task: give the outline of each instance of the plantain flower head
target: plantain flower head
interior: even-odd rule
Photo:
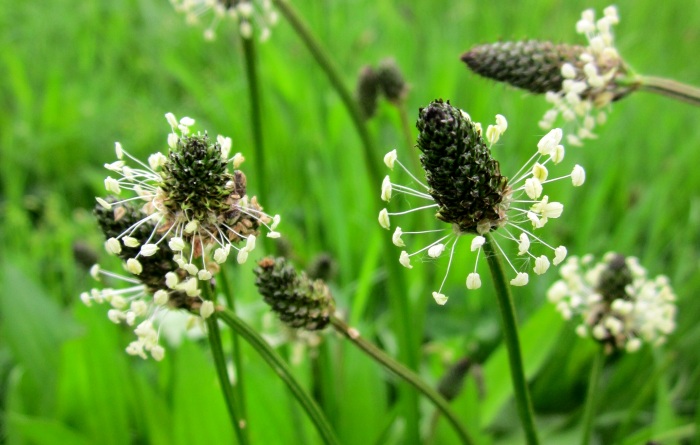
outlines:
[[[504,116],[496,115],[496,122],[484,131],[481,124],[473,122],[467,113],[454,107],[448,102],[437,100],[420,110],[417,126],[420,132],[416,146],[422,151],[421,162],[425,172],[425,183],[409,172],[399,160],[395,150],[385,155],[385,163],[391,170],[397,163],[418,185],[418,190],[393,182],[388,175],[382,185],[381,198],[389,202],[394,194],[403,194],[428,203],[405,211],[393,212],[383,209],[379,216],[379,224],[389,231],[393,218],[415,211],[429,210],[448,227],[418,231],[408,231],[396,225],[391,239],[397,247],[406,247],[405,236],[424,236],[430,234],[438,237],[417,251],[402,250],[398,261],[407,268],[412,268],[411,259],[419,255],[436,258],[449,251],[448,273],[458,242],[465,238],[469,238],[469,249],[477,254],[473,271],[467,275],[466,285],[469,290],[481,287],[481,279],[477,271],[477,266],[487,233],[517,243],[519,254],[536,274],[542,274],[553,264],[558,265],[566,256],[566,248],[562,246],[553,247],[534,233],[550,220],[558,218],[563,213],[563,205],[550,199],[543,191],[547,183],[568,178],[574,186],[581,186],[585,180],[585,171],[577,164],[571,173],[558,177],[550,178],[548,169],[560,163],[564,156],[564,148],[561,144],[562,132],[558,129],[552,130],[541,139],[534,154],[524,166],[509,179],[500,172],[500,163],[491,156],[491,148],[506,130],[508,125]],[[529,280],[529,273],[509,260],[497,240],[493,237],[498,250],[503,254],[514,273],[511,285],[524,286]],[[432,295],[438,303],[443,304],[448,300],[442,292],[447,273],[439,289]],[[530,249],[539,244],[549,255],[535,255]]]
[[[540,122],[540,127],[546,130],[551,129],[559,118],[574,125],[577,129],[567,134],[567,142],[571,145],[582,145],[582,140],[596,137],[592,129],[605,122],[610,104],[634,91],[638,86],[625,80],[630,72],[616,49],[612,29],[620,20],[615,6],[605,7],[603,16],[596,19],[594,9],[585,10],[576,25],[576,32],[585,36],[588,44],[582,45],[555,44],[545,41],[530,40],[517,42],[503,42],[476,46],[462,56],[462,60],[476,73],[498,81],[502,81],[537,94],[544,94],[551,107]]]
[[[664,343],[668,335],[675,331],[676,297],[666,276],[651,278],[635,257],[628,257],[615,253],[607,253],[600,262],[595,262],[592,255],[581,257],[570,257],[560,269],[561,279],[553,284],[548,291],[547,296],[564,318],[576,320],[576,332],[582,337],[591,338],[604,345],[606,352],[611,353],[617,350],[635,352],[645,343],[657,346]]]

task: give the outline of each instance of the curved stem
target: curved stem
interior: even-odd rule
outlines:
[[[422,167],[421,167],[419,159],[419,153],[414,142],[414,140],[411,134],[410,122],[408,117],[407,108],[405,103],[402,99],[401,101],[394,103],[399,115],[403,135],[408,152],[413,163],[413,167],[415,171],[420,171]]]
[[[634,78],[640,90],[654,93],[679,100],[696,106],[700,106],[700,88],[689,85],[669,79],[651,76],[643,76],[641,75]]]
[[[583,445],[589,445],[593,429],[595,413],[597,388],[605,358],[604,347],[599,347],[595,354],[589,378],[583,418],[583,431],[581,443]]]
[[[232,355],[236,378],[234,388],[240,414],[242,419],[247,419],[247,412],[244,385],[245,380],[244,375],[243,363],[239,338],[235,331],[231,330],[232,350]],[[235,312],[235,303],[233,294],[225,267],[222,267],[220,271],[220,282],[222,290],[228,306],[231,310]]]
[[[325,444],[340,444],[334,432],[325,416],[313,399],[303,388],[293,375],[287,364],[261,336],[230,310],[226,308],[217,307],[216,315],[234,330],[250,344],[270,366],[273,370],[287,386],[315,425]]]
[[[206,318],[208,337],[219,381],[224,397],[227,408],[238,442],[243,445],[249,444],[249,440],[245,426],[245,420],[240,416],[234,395],[233,387],[230,380],[226,366],[220,332],[217,321],[217,317],[214,315]],[[203,295],[206,300],[212,300],[212,292],[210,284],[203,285]]]
[[[255,43],[253,38],[241,38],[242,42],[245,64],[246,79],[248,84],[248,88],[250,107],[250,114],[253,136],[254,151],[256,159],[256,181],[260,195],[267,197],[266,165],[266,161],[263,138],[260,90],[258,79],[256,52]]]
[[[424,382],[417,374],[397,361],[370,342],[360,336],[359,332],[349,327],[346,323],[334,316],[330,320],[334,328],[371,357],[408,383],[425,396],[435,405],[438,410],[444,414],[455,430],[463,444],[474,444],[464,427],[451,409],[448,402],[435,390]]]
[[[273,0],[274,4],[294,29],[327,77],[349,113],[358,134],[362,142],[365,166],[369,176],[369,182],[379,189],[383,176],[377,163],[373,161],[378,155],[360,110],[351,92],[345,85],[338,69],[307,25],[288,0]],[[390,305],[395,315],[396,329],[400,353],[409,367],[416,369],[418,364],[417,353],[417,341],[413,334],[415,330],[410,305],[403,297],[406,293],[397,261],[389,261],[389,269]],[[419,428],[420,420],[418,400],[414,392],[406,390],[401,392],[404,400],[407,434],[409,440],[416,443],[419,439]],[[383,237],[385,241],[383,244],[385,255],[392,258],[395,254],[394,247],[389,237]],[[376,211],[379,212],[380,208],[377,203]]]
[[[493,238],[490,234],[485,234],[486,240],[484,249],[494,282],[498,304],[501,315],[504,339],[507,350],[517,409],[525,434],[528,445],[534,445],[539,443],[535,426],[533,411],[524,370],[514,306],[509,286],[506,279],[502,263]]]
[[[339,70],[306,24],[288,0],[273,0],[275,5],[294,29],[327,77],[336,92],[340,98],[351,117],[357,132],[361,139],[363,146],[366,166],[370,174],[370,178],[373,183],[381,184],[382,175],[377,166],[372,160],[377,154],[362,114],[351,92],[344,83]]]

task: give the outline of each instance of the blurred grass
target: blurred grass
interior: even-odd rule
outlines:
[[[95,195],[103,194],[103,163],[112,161],[114,140],[139,158],[165,147],[165,111],[195,117],[198,129],[232,136],[235,150],[248,154],[244,169],[254,170],[241,51],[231,27],[221,26],[217,43],[203,43],[200,29],[187,27],[166,1],[55,2],[41,3],[0,0],[0,259],[3,269],[0,342],[1,440],[11,444],[56,443],[224,443],[232,437],[206,348],[192,339],[170,349],[164,363],[142,362],[123,353],[132,333],[107,321],[103,308],[82,308],[77,295],[93,285],[86,269],[74,260],[73,247],[79,241],[100,252],[101,236],[89,216]],[[583,164],[587,171],[587,184],[579,189],[554,189],[567,208],[563,218],[548,229],[550,238],[568,246],[570,254],[601,253],[611,250],[638,256],[651,274],[668,274],[679,297],[678,329],[657,357],[647,351],[619,358],[604,371],[598,427],[606,444],[624,440],[616,428],[660,434],[696,420],[700,387],[699,264],[700,178],[693,170],[700,162],[699,109],[641,93],[616,104],[598,139],[581,148],[569,148],[565,165]],[[268,211],[282,214],[286,249],[303,266],[321,252],[329,252],[339,267],[333,286],[340,306],[365,335],[396,352],[385,295],[385,261],[379,245],[385,233],[376,223],[373,200],[379,199],[379,184],[368,184],[361,160],[360,142],[340,101],[289,26],[282,21],[259,51],[270,196],[259,197]],[[536,125],[546,106],[541,99],[474,76],[462,66],[458,56],[474,44],[504,39],[536,38],[575,42],[574,24],[583,8],[607,6],[607,2],[557,1],[486,2],[466,1],[307,1],[294,2],[341,67],[350,86],[362,66],[393,56],[413,88],[407,100],[411,115],[434,98],[443,97],[486,124],[499,112],[508,118],[509,128],[494,152],[506,174],[515,170],[528,156],[543,132]],[[469,353],[497,359],[498,324],[488,282],[481,291],[466,293],[462,279],[474,259],[457,260],[444,292],[453,297],[445,308],[434,306],[429,294],[443,276],[444,262],[420,264],[406,274],[410,290],[407,299],[427,311],[425,325],[417,318],[416,330],[424,337],[423,374],[434,381],[451,361]],[[640,72],[700,85],[696,43],[700,40],[700,8],[691,0],[662,3],[642,0],[617,4],[622,20],[616,31],[620,53]],[[401,425],[392,421],[393,381],[368,361],[329,335],[328,351],[336,408],[329,414],[344,443],[370,443],[384,433],[388,444],[400,437]],[[560,443],[575,430],[589,366],[590,350],[576,337],[544,324],[532,326],[533,339],[559,336],[550,354],[535,359],[533,390],[535,406],[549,443]],[[246,351],[251,433],[255,443],[314,443],[315,433],[252,351]],[[376,162],[391,148],[405,149],[395,110],[384,102],[369,126],[381,149]],[[260,319],[264,310],[252,287],[251,263],[236,272],[236,288],[248,319],[270,335],[281,329]],[[486,401],[480,400],[472,383],[455,403],[470,427],[480,423],[468,419],[511,386],[503,377],[486,383]],[[556,277],[551,272],[517,293],[517,308],[523,321],[543,315],[544,292]],[[508,404],[488,416],[492,440],[513,443],[514,408]],[[295,370],[309,382],[308,358],[314,349],[301,350]],[[447,427],[440,422],[437,437],[454,444]],[[508,370],[489,361],[497,376]],[[252,194],[256,191],[255,178],[248,178]],[[538,350],[539,342],[524,348]]]

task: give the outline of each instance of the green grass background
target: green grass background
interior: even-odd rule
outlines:
[[[106,320],[106,307],[84,308],[77,295],[95,285],[73,252],[91,250],[110,265],[90,213],[95,196],[103,195],[104,163],[113,161],[115,140],[139,158],[166,147],[165,111],[197,119],[197,129],[232,136],[235,150],[245,153],[250,194],[260,192],[256,181],[242,53],[232,26],[221,25],[216,43],[203,42],[200,28],[188,27],[165,0],[66,1],[43,2],[0,0],[0,333],[0,442],[11,444],[165,444],[230,443],[234,440],[206,344],[197,339],[184,339],[160,364],[127,356],[124,351],[133,333]],[[700,432],[700,288],[699,261],[700,239],[700,109],[664,98],[640,92],[615,104],[608,122],[584,148],[569,148],[564,165],[583,164],[588,180],[582,189],[556,188],[553,194],[566,205],[563,217],[546,228],[549,241],[566,244],[571,255],[612,251],[638,256],[651,274],[668,274],[679,298],[678,328],[665,347],[609,359],[601,383],[596,438],[601,443],[637,444],[656,437],[662,444],[697,443]],[[331,255],[339,271],[331,283],[340,309],[367,336],[395,354],[397,341],[385,288],[387,259],[381,250],[381,237],[390,236],[375,222],[379,187],[367,178],[360,141],[340,100],[290,26],[281,19],[269,42],[259,47],[269,195],[259,197],[267,211],[282,214],[285,249],[302,268],[324,251]],[[494,151],[507,175],[525,162],[543,133],[536,124],[547,107],[542,99],[471,75],[458,58],[474,44],[506,39],[536,38],[580,43],[573,27],[582,9],[608,5],[600,1],[456,1],[308,0],[293,2],[333,56],[350,87],[361,67],[393,56],[412,86],[407,101],[411,121],[430,100],[444,97],[487,125],[497,112],[506,115],[510,126]],[[436,307],[429,294],[440,282],[446,262],[418,264],[412,271],[402,270],[409,285],[406,297],[420,353],[420,373],[432,383],[456,360],[466,355],[483,359],[483,395],[471,373],[454,406],[481,443],[521,443],[505,358],[499,343],[498,313],[488,278],[481,290],[467,293],[463,280],[474,259],[467,256],[456,261],[445,288],[451,302]],[[557,277],[554,270],[514,293],[537,418],[545,444],[576,443],[593,346],[577,338],[547,303],[543,293]],[[278,347],[292,361],[297,376],[310,386],[314,369],[320,369],[324,408],[344,444],[401,443],[404,426],[396,416],[395,382],[374,363],[331,334],[319,348],[288,341]],[[641,0],[618,3],[621,22],[616,28],[617,47],[637,71],[700,85],[700,8],[695,0],[664,2]],[[244,349],[252,443],[318,443],[317,435],[282,385],[252,350]],[[253,287],[252,262],[231,268],[244,318],[276,340],[286,338],[277,321],[268,315]],[[379,150],[371,162],[380,163],[385,152],[395,148],[407,155],[395,109],[384,102],[369,125]],[[457,443],[448,426],[439,420],[433,443]],[[433,408],[421,404],[427,432]]]

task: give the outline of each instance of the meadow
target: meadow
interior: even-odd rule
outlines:
[[[194,129],[232,137],[232,152],[243,152],[250,196],[256,195],[268,213],[282,215],[280,240],[264,239],[246,264],[224,264],[237,300],[237,313],[268,340],[319,404],[342,444],[460,443],[449,424],[391,374],[330,329],[313,335],[286,330],[260,299],[252,270],[264,254],[285,255],[301,270],[323,266],[340,315],[365,337],[414,369],[433,387],[458,360],[468,358],[472,364],[450,405],[478,444],[523,444],[494,293],[486,263],[481,261],[482,289],[466,290],[463,280],[475,261],[467,249],[455,259],[443,290],[451,299],[441,307],[430,297],[445,275],[446,260],[415,260],[413,269],[397,268],[400,248],[388,255],[383,246],[390,235],[377,222],[381,190],[370,169],[388,174],[381,159],[393,148],[411,166],[418,151],[408,146],[397,107],[383,100],[367,125],[376,153],[367,153],[343,102],[294,29],[282,16],[267,42],[256,42],[265,159],[255,155],[243,47],[235,26],[221,22],[215,42],[204,41],[202,26],[188,26],[167,0],[141,0],[25,2],[0,1],[0,281],[0,442],[11,444],[203,444],[236,443],[205,336],[196,327],[185,333],[185,317],[172,313],[162,331],[167,356],[160,362],[129,356],[123,351],[133,337],[132,329],[108,321],[105,306],[83,306],[78,295],[96,285],[88,270],[93,261],[117,269],[119,261],[103,252],[104,238],[92,216],[96,196],[104,196],[105,163],[113,162],[115,140],[140,160],[167,147],[167,112],[196,119]],[[565,244],[570,255],[602,255],[610,251],[638,257],[651,276],[667,275],[678,298],[677,328],[663,346],[609,356],[603,367],[597,391],[593,444],[700,444],[700,174],[700,108],[649,93],[636,92],[612,105],[607,121],[583,147],[567,147],[566,166],[584,165],[587,183],[577,189],[555,185],[550,193],[566,205],[563,216],[543,230],[554,245]],[[517,170],[530,156],[545,132],[537,126],[548,106],[542,98],[474,75],[459,59],[474,44],[530,38],[583,44],[573,28],[583,9],[607,7],[608,2],[543,0],[497,1],[295,0],[292,4],[339,68],[343,83],[352,90],[362,67],[393,57],[410,86],[405,103],[413,142],[418,109],[438,98],[447,99],[486,126],[500,113],[508,118],[508,130],[492,150],[504,173]],[[573,323],[564,321],[545,296],[558,274],[556,268],[513,290],[525,367],[542,444],[578,443],[595,342],[576,337]],[[666,2],[641,0],[618,2],[617,49],[637,71],[700,86],[700,8],[695,0]],[[241,348],[250,444],[322,444],[313,426],[284,385],[250,346]],[[393,295],[392,279],[403,282],[403,295]],[[415,224],[434,224],[416,217]]]

